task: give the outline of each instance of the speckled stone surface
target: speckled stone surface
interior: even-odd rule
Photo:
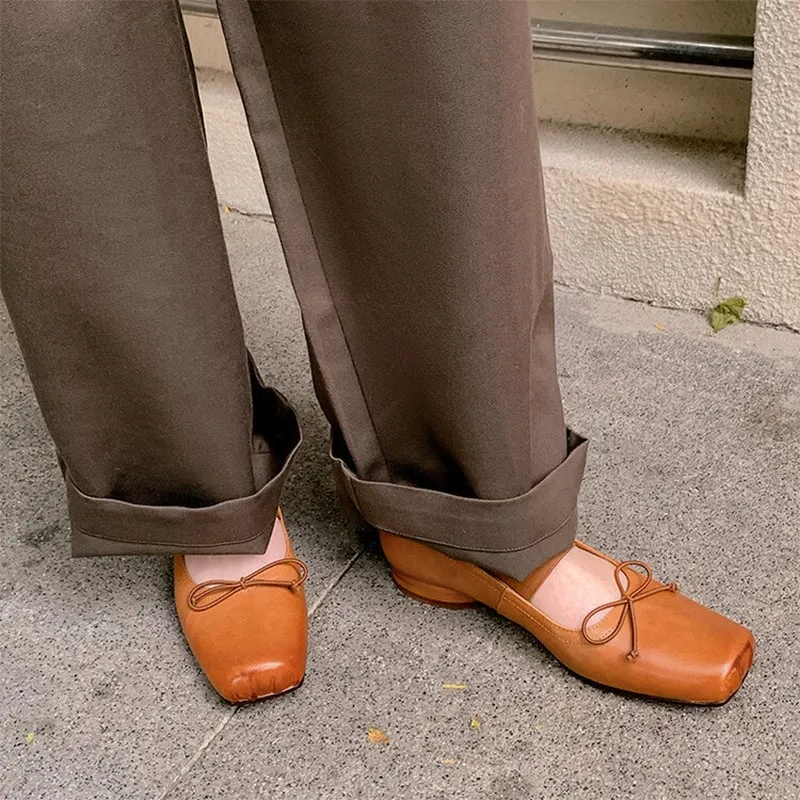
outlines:
[[[752,626],[760,643],[756,665],[742,692],[723,709],[678,708],[607,693],[567,675],[527,634],[484,610],[449,612],[420,605],[398,595],[368,535],[354,529],[335,505],[326,457],[326,426],[313,398],[300,323],[271,222],[235,214],[222,214],[249,341],[266,379],[286,393],[301,413],[307,442],[284,501],[297,548],[312,568],[312,639],[309,677],[299,692],[232,713],[198,675],[173,615],[166,558],[69,560],[66,520],[57,468],[4,311],[0,323],[0,430],[3,458],[0,468],[0,796],[12,798],[317,798],[670,798],[790,798],[800,795],[800,646],[797,617],[800,485],[800,336],[741,324],[713,337],[701,316],[558,290],[560,374],[569,421],[593,440],[581,504],[583,538],[617,555],[650,560],[660,577],[677,580],[683,590]],[[382,729],[391,741],[386,745],[369,743],[368,728]],[[369,549],[336,584],[365,541]],[[443,689],[443,683],[467,684],[465,689]]]

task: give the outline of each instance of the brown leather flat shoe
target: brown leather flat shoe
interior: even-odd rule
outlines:
[[[294,557],[280,510],[278,516],[286,543],[286,557],[270,564],[236,581],[212,580],[196,584],[188,573],[183,555],[176,555],[174,565],[175,602],[181,625],[192,652],[212,685],[223,698],[232,703],[248,702],[281,694],[298,687],[304,679],[307,654],[307,610],[303,585],[307,576],[307,566]]]
[[[457,560],[421,543],[381,531],[381,543],[392,570],[393,579],[404,593],[428,603],[457,608],[482,603],[525,628],[567,668],[592,682],[619,690],[682,703],[718,705],[727,702],[741,685],[753,661],[755,644],[752,634],[742,626],[678,593],[675,584],[665,585],[654,581],[649,567],[640,562],[617,562],[581,543],[575,545],[615,565],[615,577],[621,597],[586,614],[581,630],[564,628],[535,608],[528,600],[554,566],[559,557],[537,569],[523,582],[500,578],[468,562]]]

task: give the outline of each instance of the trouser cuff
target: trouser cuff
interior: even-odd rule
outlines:
[[[525,494],[507,499],[491,500],[456,496],[442,492],[392,483],[365,481],[357,477],[342,457],[332,452],[336,479],[340,491],[366,521],[380,530],[411,538],[432,546],[457,559],[469,561],[489,570],[522,580],[548,559],[571,547],[577,528],[577,500],[586,460],[588,441],[567,429],[568,453],[566,459]]]
[[[233,554],[260,553],[266,549],[273,527],[281,492],[291,463],[302,439],[299,423],[288,401],[278,391],[264,386],[251,360],[251,369],[254,410],[254,476],[263,483],[254,494],[203,507],[151,506],[131,503],[120,500],[87,496],[74,484],[67,467],[65,474],[68,505],[72,531],[72,556],[89,556],[171,553]],[[268,474],[264,468],[265,462],[273,466]]]

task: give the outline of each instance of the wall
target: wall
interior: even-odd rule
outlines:
[[[747,139],[751,87],[749,81],[548,61],[535,61],[536,99],[540,118],[581,124],[604,125],[652,133],[713,139],[742,143]],[[549,20],[685,33],[743,35],[752,36],[755,25],[755,0],[528,0],[531,17]]]

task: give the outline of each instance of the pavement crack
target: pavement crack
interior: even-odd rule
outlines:
[[[310,608],[308,613],[309,619],[316,612],[330,593],[340,582],[360,557],[364,554],[365,550],[362,548],[353,555],[342,570],[336,574]]]
[[[180,782],[183,778],[200,759],[213,742],[223,731],[228,725],[239,710],[238,705],[228,710],[221,721],[206,736],[190,759],[183,765],[163,792],[158,796],[157,800],[166,800],[178,786]]]
[[[219,204],[219,209],[226,215],[233,215],[243,217],[250,219],[256,219],[269,222],[275,225],[275,220],[273,214],[266,213],[248,212],[227,204]]]

